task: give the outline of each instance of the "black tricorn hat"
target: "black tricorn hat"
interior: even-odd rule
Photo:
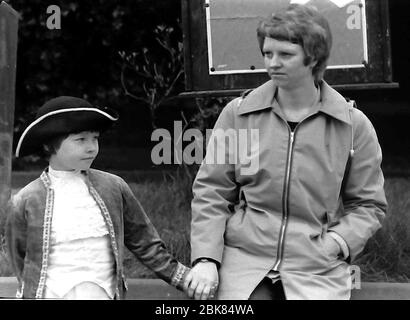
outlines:
[[[41,150],[41,146],[49,140],[54,137],[75,132],[86,131],[105,131],[118,119],[118,115],[116,111],[108,108],[104,108],[90,104],[88,101],[80,98],[68,96],[60,96],[50,100],[40,107],[33,122],[25,129],[18,142],[16,150],[16,157],[20,157],[32,154]]]

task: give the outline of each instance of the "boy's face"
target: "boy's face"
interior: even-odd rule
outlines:
[[[76,134],[70,134],[67,138],[63,140],[60,147],[56,152],[57,153],[51,155],[49,163],[54,170],[68,171],[79,170],[85,170],[89,169],[99,150],[99,146],[98,142],[99,136],[99,132],[84,131]]]

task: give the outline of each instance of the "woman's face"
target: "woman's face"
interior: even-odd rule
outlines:
[[[300,45],[286,41],[282,41],[267,37],[264,40],[263,50],[265,66],[271,78],[279,88],[290,89],[294,89],[304,85],[310,85],[315,81],[312,73],[312,69],[316,62],[314,61],[307,65],[304,64],[305,56],[303,49]]]

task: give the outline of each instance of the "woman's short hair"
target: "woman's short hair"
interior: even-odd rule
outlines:
[[[332,34],[327,20],[319,13],[317,9],[311,6],[296,4],[291,4],[285,9],[274,13],[259,23],[257,30],[257,37],[262,54],[265,37],[273,38],[282,41],[288,41],[299,45],[303,48],[305,55],[305,65],[307,65],[312,61],[316,60],[317,64],[313,68],[312,73],[316,82],[322,80],[327,64],[332,44]]]

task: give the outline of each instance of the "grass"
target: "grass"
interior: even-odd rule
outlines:
[[[354,263],[360,267],[362,281],[377,282],[410,282],[410,215],[410,178],[387,178],[385,188],[389,206],[388,213],[381,229],[370,239],[363,252]],[[130,181],[130,187],[141,202],[150,218],[169,249],[180,261],[188,265],[190,261],[190,245],[189,241],[190,223],[190,202],[192,198],[191,187],[192,177],[180,171],[174,174],[166,176],[162,179],[144,181],[136,183]],[[127,249],[124,264],[127,277],[132,278],[152,278],[156,276],[138,261]],[[0,275],[5,276],[12,275],[4,251],[4,243],[2,242],[0,253]]]
[[[5,242],[3,234],[1,234],[0,237],[0,276],[6,277],[13,276],[12,268],[11,267],[8,258],[6,254],[5,246]]]
[[[381,229],[370,239],[361,256],[355,263],[361,267],[362,277],[367,281],[409,282],[410,282],[410,217],[408,213],[410,212],[410,178],[391,178],[386,180],[385,189],[389,207],[385,220]]]

